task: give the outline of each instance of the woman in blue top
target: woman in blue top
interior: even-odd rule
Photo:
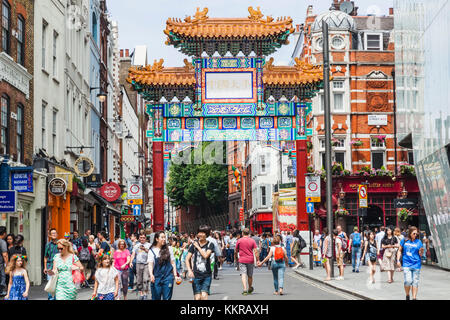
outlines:
[[[421,257],[424,251],[422,241],[418,237],[418,229],[415,227],[410,227],[408,231],[408,237],[401,241],[397,256],[397,263],[400,268],[401,264],[400,259],[401,257],[403,262],[404,280],[404,285],[406,296],[406,300],[410,300],[410,290],[412,285],[412,292],[413,300],[416,300],[418,289],[419,280],[421,265]]]

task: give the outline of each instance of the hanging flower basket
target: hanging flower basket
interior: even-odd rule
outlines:
[[[385,135],[379,135],[374,137],[373,136],[373,140],[377,143],[385,143],[386,137]]]
[[[338,139],[332,138],[331,141],[331,145],[334,147],[336,147],[340,145],[340,141]]]
[[[349,213],[345,208],[341,208],[335,211],[335,215],[340,216],[348,216],[349,214]]]
[[[311,141],[307,141],[307,152],[310,153],[313,148],[313,145]]]
[[[357,140],[352,140],[350,143],[350,145],[354,147],[358,147],[363,146],[363,142],[359,139],[355,139]]]
[[[408,220],[412,215],[413,214],[412,211],[409,210],[405,208],[402,208],[397,214],[400,220],[404,222]]]
[[[307,173],[314,173],[314,170],[313,166],[308,166],[307,169]]]
[[[414,166],[410,165],[400,165],[399,170],[401,175],[408,176],[416,176],[415,170]]]

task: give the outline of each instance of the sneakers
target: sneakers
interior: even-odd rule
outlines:
[[[359,273],[359,270],[356,270],[356,273]]]
[[[243,291],[242,294],[242,295],[247,296],[249,293],[247,291]]]
[[[406,297],[406,300],[410,300],[410,296],[408,294]]]
[[[352,269],[353,274],[355,271],[355,269]]]
[[[249,290],[248,289],[248,294],[251,294],[254,290],[253,286],[252,288],[251,286]]]
[[[344,277],[339,276],[334,279],[336,280],[344,280]]]

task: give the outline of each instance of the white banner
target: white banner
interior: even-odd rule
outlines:
[[[253,99],[253,72],[205,72],[205,99]]]
[[[368,125],[381,125],[386,126],[388,123],[387,115],[368,115]]]
[[[142,187],[142,180],[138,179],[140,180],[128,180],[127,183],[127,190],[128,190],[127,194],[127,198],[130,199],[141,199],[143,198]]]

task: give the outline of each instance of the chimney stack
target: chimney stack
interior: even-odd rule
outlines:
[[[392,16],[394,15],[394,8],[389,8],[389,15]]]
[[[123,58],[124,52],[124,51],[122,48],[120,51],[120,57]]]
[[[129,57],[129,49],[126,49],[125,51],[126,53],[126,57]]]

